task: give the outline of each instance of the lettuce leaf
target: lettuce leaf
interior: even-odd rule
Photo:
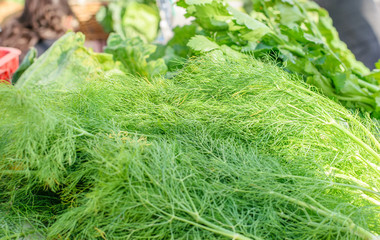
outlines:
[[[86,81],[90,81],[92,77],[100,71],[105,70],[105,67],[111,68],[110,65],[116,67],[111,55],[100,53],[95,53],[90,49],[85,48],[84,45],[85,38],[83,34],[70,32],[65,35],[58,40],[42,55],[23,73],[15,86],[18,88],[37,88],[66,89],[73,88]]]
[[[127,72],[137,75],[148,77],[152,77],[166,74],[167,68],[163,59],[152,60],[148,60],[149,56],[156,51],[156,46],[152,44],[148,44],[144,43],[142,39],[138,37],[124,39],[121,35],[117,34],[111,34],[107,42],[107,46],[104,51],[113,55],[114,60],[121,62],[126,69]]]

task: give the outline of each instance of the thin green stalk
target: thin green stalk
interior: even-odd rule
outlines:
[[[343,115],[345,115],[348,119],[352,121],[359,126],[361,130],[365,133],[367,137],[369,137],[372,142],[377,148],[380,152],[380,144],[379,142],[373,134],[359,121],[356,118],[349,114],[344,113],[340,111],[339,112]],[[295,88],[302,89],[302,91],[308,92],[308,93],[314,97],[321,99],[322,97],[321,95],[304,87],[299,85],[292,82],[291,85],[295,87]],[[357,100],[365,103],[372,104],[373,102],[374,101],[366,97],[358,97],[360,96],[354,98]],[[353,101],[353,98],[347,98],[339,96],[335,96],[341,100]]]
[[[295,46],[286,44],[286,42],[285,41],[281,41],[283,42],[283,45],[280,47],[286,50],[288,50],[294,54],[300,57],[306,57],[304,52],[301,51],[296,47]]]
[[[380,155],[369,146],[360,139],[350,132],[350,131],[339,124],[334,120],[328,123],[327,124],[331,125],[345,134],[350,138],[364,149],[370,154],[380,163]]]
[[[233,232],[218,226],[206,220],[199,216],[200,215],[196,212],[191,212],[185,209],[184,211],[192,217],[193,217],[196,222],[191,221],[183,218],[178,217],[172,214],[170,214],[157,207],[142,197],[135,191],[135,193],[139,196],[140,200],[144,202],[152,207],[158,211],[174,219],[202,228],[211,232],[225,236],[235,240],[253,240],[238,233]],[[151,176],[149,178],[161,187],[161,184],[157,183]],[[259,240],[263,240],[261,238],[255,237],[255,239]],[[133,188],[130,189],[134,190]],[[195,208],[194,204],[193,207]],[[179,210],[183,211],[182,209]]]
[[[372,142],[377,148],[378,151],[380,151],[380,144],[379,142],[373,134],[359,121],[354,117],[350,115],[347,115],[350,120],[356,123],[365,134],[368,138],[369,137]]]
[[[347,184],[334,182],[330,181],[322,180],[308,177],[291,175],[287,175],[271,173],[266,173],[264,174],[283,178],[287,178],[300,179],[309,180],[313,182],[318,182],[325,183],[337,186],[343,187],[350,188],[354,190],[358,190],[376,195],[379,197],[380,197],[380,193],[377,191],[372,190],[361,186]]]
[[[353,96],[347,97],[339,95],[335,95],[333,96],[339,100],[344,101],[351,101],[361,102],[369,105],[372,106],[374,105],[375,101],[370,98],[362,96]]]
[[[199,217],[198,220],[203,224],[199,224],[195,222],[187,220],[188,219],[181,218],[174,215],[166,214],[176,220],[184,222],[189,224],[206,230],[232,239],[235,240],[251,240],[253,239],[249,238],[237,233],[221,228],[220,227],[214,228],[215,225]],[[255,237],[255,239],[262,240],[261,238]]]
[[[190,201],[191,206],[193,209],[193,210],[199,218],[199,214],[195,205],[191,198],[189,193],[183,181],[181,181],[181,184],[185,192],[186,196],[188,199],[188,201]]]
[[[334,173],[333,176],[339,178],[346,180],[352,181],[353,182],[364,188],[371,188],[371,186],[364,182],[354,177],[345,175],[346,174],[338,173]],[[372,189],[379,194],[377,189],[375,188]],[[339,170],[339,169],[336,169],[336,170],[340,171]],[[335,169],[331,169],[331,170],[335,170]]]
[[[70,126],[71,127],[82,135],[84,135],[90,137],[94,137],[96,136],[82,129],[76,128],[78,127]]]
[[[193,218],[196,222],[185,219],[174,215],[175,214],[170,214],[157,207],[148,201],[140,197],[140,199],[158,211],[172,218],[185,223],[201,228],[206,230],[223,236],[228,237],[234,240],[252,240],[252,239],[238,233],[234,232],[228,230],[218,226],[200,217],[198,213],[191,213],[187,211],[184,211],[188,214]],[[258,240],[262,240],[264,239],[258,238],[260,237],[256,237],[254,238]]]
[[[323,216],[331,218],[335,221],[341,224],[347,228],[347,230],[354,232],[354,234],[366,240],[377,240],[378,238],[373,234],[365,229],[361,227],[356,225],[351,219],[345,216],[343,216],[338,213],[333,212],[318,208],[300,200],[291,197],[278,193],[271,191],[268,193],[270,194],[280,198],[284,199],[295,204],[303,207],[313,211]]]
[[[373,93],[379,92],[380,91],[380,87],[377,86],[369,83],[363,80],[359,79],[358,78],[358,82],[361,87],[366,88],[372,92]]]
[[[360,161],[369,166],[378,174],[380,175],[380,166],[378,166],[375,164],[371,162],[370,162],[359,155],[356,155],[355,158]]]

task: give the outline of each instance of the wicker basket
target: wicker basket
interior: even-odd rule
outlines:
[[[106,40],[108,37],[108,33],[106,33],[101,25],[97,22],[96,18],[96,14],[102,6],[106,5],[107,3],[99,1],[92,1],[90,2],[86,1],[83,3],[77,2],[71,2],[70,5],[79,22],[79,31],[83,32],[87,40]]]

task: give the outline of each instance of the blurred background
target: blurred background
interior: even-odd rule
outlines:
[[[101,52],[106,43],[107,38],[110,32],[116,32],[122,35],[130,37],[138,36],[146,42],[152,42],[165,44],[173,35],[173,27],[190,23],[191,19],[184,18],[185,10],[176,6],[175,0],[118,0],[112,1],[78,0],[0,0],[0,46],[17,48],[21,50],[20,62],[33,45],[40,55],[50,47],[54,41],[68,31],[82,31],[86,36],[86,45],[95,51]],[[375,63],[380,57],[380,0],[315,0],[319,5],[327,10],[332,18],[341,38],[355,54],[358,60],[362,61],[366,66],[372,69]],[[233,6],[249,13],[252,2],[258,0],[228,1]]]

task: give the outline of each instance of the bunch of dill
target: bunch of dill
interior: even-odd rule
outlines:
[[[374,239],[380,232],[379,155],[378,126],[369,118],[363,120],[350,113],[343,107],[320,95],[308,86],[272,64],[250,59],[228,57],[218,50],[207,55],[190,61],[185,68],[172,79],[149,79],[126,75],[116,70],[105,72],[72,89],[38,89],[1,87],[0,100],[0,132],[0,211],[6,213],[0,220],[4,227],[0,234],[6,238],[35,235],[50,239],[234,239]]]

